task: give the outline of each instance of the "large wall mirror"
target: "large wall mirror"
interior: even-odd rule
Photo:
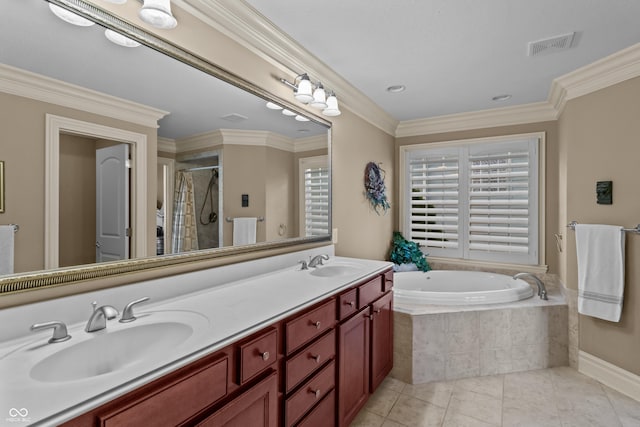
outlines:
[[[13,272],[0,272],[0,292],[13,292],[39,285],[71,280],[65,272],[78,273],[83,279],[204,258],[224,256],[248,251],[330,240],[330,126],[322,119],[297,111],[289,102],[271,98],[266,92],[162,40],[156,38],[80,0],[3,0],[0,9],[0,127],[2,131],[0,158],[5,168],[5,211],[0,216],[0,225],[17,224],[20,230],[14,235]],[[86,26],[72,25],[60,19],[49,6],[55,2],[98,23]],[[125,47],[112,40],[126,34],[125,42],[143,42],[139,47]]]

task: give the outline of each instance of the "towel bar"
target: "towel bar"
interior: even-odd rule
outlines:
[[[231,217],[227,217],[224,219],[228,222],[233,222],[233,219],[235,219]],[[257,221],[260,222],[264,221],[264,217],[257,217]]]
[[[635,233],[640,234],[640,224],[639,224],[634,228],[623,228],[622,231],[627,232],[631,232]],[[577,221],[571,221],[567,226],[567,228],[570,228],[575,231],[575,226],[578,224]]]

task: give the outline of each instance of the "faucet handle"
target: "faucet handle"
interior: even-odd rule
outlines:
[[[137,300],[135,300],[127,304],[123,310],[121,319],[118,321],[121,323],[127,323],[136,320],[136,318],[133,314],[133,306],[147,301],[151,298],[147,297],[144,297]]]
[[[301,264],[301,270],[308,270],[308,264],[306,260],[302,260],[297,263]]]
[[[52,328],[54,329],[52,338],[47,341],[50,343],[57,343],[66,341],[70,339],[71,335],[68,334],[66,325],[61,321],[51,321],[47,322],[38,324],[33,324],[30,328],[31,331],[36,331],[44,329]]]

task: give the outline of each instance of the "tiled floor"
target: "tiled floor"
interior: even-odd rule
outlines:
[[[408,426],[412,427],[429,426],[460,427],[510,426],[569,427],[636,427],[640,426],[640,402],[635,401],[568,367],[540,370],[413,385],[391,378],[386,379],[354,421],[350,427],[389,427]]]

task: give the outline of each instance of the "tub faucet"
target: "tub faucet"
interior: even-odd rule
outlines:
[[[323,265],[323,260],[329,260],[329,256],[327,254],[323,254],[321,255],[317,255],[312,258],[311,259],[308,264],[308,267],[313,268],[314,268],[320,265]]]
[[[529,277],[530,278],[537,284],[538,290],[538,296],[541,298],[539,299],[548,300],[547,293],[544,283],[536,276],[534,274],[526,272],[522,272],[515,275],[513,277],[514,280],[525,277]]]
[[[117,317],[119,313],[118,310],[111,306],[107,305],[96,308],[97,303],[93,302],[92,305],[94,306],[94,310],[85,328],[85,332],[93,332],[107,328],[106,327],[106,321]]]

